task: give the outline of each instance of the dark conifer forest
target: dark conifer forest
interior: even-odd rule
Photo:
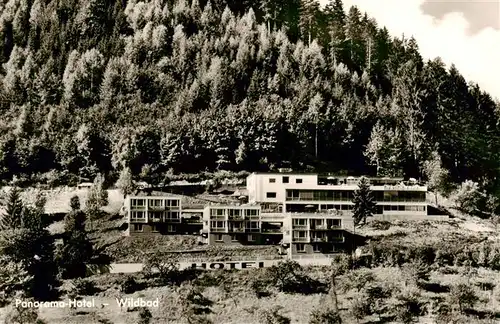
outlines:
[[[491,192],[499,188],[500,160],[500,133],[498,104],[475,84],[467,81],[455,67],[448,68],[437,58],[426,62],[419,53],[418,44],[410,37],[393,38],[386,29],[354,6],[344,13],[342,0],[334,0],[322,10],[313,0],[212,0],[151,0],[0,0],[0,177],[6,181],[14,177],[34,182],[52,181],[67,182],[80,178],[92,179],[98,172],[115,179],[124,168],[129,168],[136,179],[160,178],[165,173],[193,173],[218,170],[245,171],[268,170],[286,165],[300,171],[312,168],[322,171],[423,178],[425,161],[440,160],[454,182],[477,181]]]

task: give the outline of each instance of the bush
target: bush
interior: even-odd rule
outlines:
[[[420,316],[424,313],[424,306],[421,300],[421,296],[418,290],[408,289],[401,292],[397,297],[395,303],[392,308],[395,315],[399,323],[412,323],[415,317]]]
[[[460,283],[451,287],[449,298],[449,304],[459,308],[458,309],[462,314],[467,308],[472,308],[479,299],[471,285],[467,283]]]
[[[38,318],[38,310],[34,308],[17,307],[13,307],[6,315],[4,320],[4,324],[12,324],[37,323],[39,319]]]
[[[371,227],[372,227],[377,230],[381,230],[383,231],[387,230],[391,227],[391,223],[388,221],[383,221],[375,220],[370,223]]]
[[[289,324],[291,323],[291,319],[283,315],[281,312],[282,307],[278,306],[277,306],[272,307],[272,308],[264,310],[259,314],[260,322],[266,324]]]
[[[371,315],[370,305],[370,301],[363,295],[359,295],[353,299],[350,306],[349,311],[352,317],[353,317],[358,320],[360,320],[367,316]]]
[[[91,281],[86,279],[79,278],[72,280],[72,286],[68,293],[68,295],[75,296],[85,296],[92,295],[95,293],[96,289],[95,283]]]
[[[120,286],[120,290],[121,292],[126,294],[130,294],[142,289],[144,285],[142,285],[136,281],[136,279],[132,276],[127,276]]]
[[[320,307],[313,310],[310,315],[310,324],[341,324],[342,320],[340,314],[334,310],[329,308],[324,308]]]
[[[139,310],[138,319],[138,324],[149,324],[151,321],[152,315],[148,308],[144,307],[143,307]]]

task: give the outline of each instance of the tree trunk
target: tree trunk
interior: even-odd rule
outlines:
[[[316,122],[315,129],[315,157],[318,158],[318,127]]]
[[[334,310],[338,313],[339,310],[338,305],[338,300],[336,283],[336,279],[334,274],[332,274],[331,282],[332,286],[331,291],[333,299],[333,304]]]

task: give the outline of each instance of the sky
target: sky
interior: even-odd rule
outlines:
[[[375,18],[380,27],[385,25],[391,34],[399,37],[403,34],[407,37],[414,36],[420,48],[420,52],[425,59],[432,59],[439,56],[449,67],[453,62],[466,80],[478,83],[480,87],[495,98],[500,99],[500,0],[343,0],[346,11],[351,5],[355,5],[363,12],[367,12],[369,16]],[[330,0],[320,0],[321,5],[325,5]]]

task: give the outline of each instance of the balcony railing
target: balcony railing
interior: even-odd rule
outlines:
[[[165,209],[165,207],[163,206],[148,206],[148,210],[153,211],[164,211]]]
[[[224,215],[212,215],[211,214],[210,219],[215,220],[222,219],[226,219],[226,216]]]
[[[245,232],[245,228],[231,228],[230,227],[229,232],[233,232],[240,233]]]
[[[226,229],[225,227],[223,228],[211,228],[210,231],[213,232],[219,233],[222,232],[224,233],[228,231]]]
[[[311,225],[311,230],[327,230],[330,228],[326,225]]]
[[[146,206],[142,205],[144,206],[133,205],[129,207],[131,208],[129,209],[134,210],[145,210],[146,208]]]
[[[293,224],[293,229],[306,229],[309,227],[306,225],[299,225]]]
[[[324,243],[329,242],[328,238],[326,237],[312,237],[311,240],[311,242],[322,242]]]
[[[130,218],[130,222],[139,223],[146,223],[146,218]]]
[[[292,240],[292,242],[302,242],[306,243],[310,241],[309,237],[293,237]]]
[[[261,232],[266,233],[281,233],[284,231],[281,229],[274,229],[266,228],[261,230],[263,231]]]
[[[229,216],[228,219],[234,221],[241,221],[245,220],[245,217],[243,216]]]

